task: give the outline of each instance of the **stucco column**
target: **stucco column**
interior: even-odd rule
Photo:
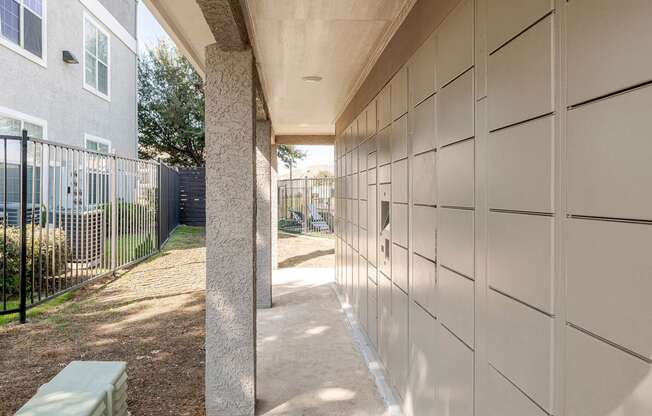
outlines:
[[[272,145],[271,150],[271,227],[272,231],[271,240],[271,258],[272,270],[276,270],[278,267],[278,252],[277,248],[278,240],[278,186],[277,149],[277,145]]]
[[[255,174],[254,169],[255,151],[253,69],[253,55],[251,50],[224,52],[215,44],[206,48],[205,122],[206,126],[206,258],[206,325],[205,396],[207,416],[253,416],[255,405],[255,232],[256,209],[255,198]]]
[[[271,280],[272,272],[271,247],[272,243],[271,216],[272,207],[271,198],[271,121],[256,121],[256,186],[257,190],[256,251],[256,304],[258,308],[270,308],[272,304],[272,284]]]

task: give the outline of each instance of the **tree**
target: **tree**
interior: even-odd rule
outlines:
[[[331,171],[327,170],[321,170],[313,177],[318,178],[329,178],[333,177],[333,173]]]
[[[305,158],[307,154],[303,151],[297,148],[293,145],[277,145],[277,154],[284,164],[290,171],[290,179],[292,179],[292,171],[293,167],[296,167],[297,161]]]
[[[170,164],[184,166],[204,166],[204,90],[203,81],[189,62],[174,47],[162,41],[153,49],[149,50],[140,57],[138,67],[138,108],[139,130],[139,157],[144,158],[153,158],[160,157]]]

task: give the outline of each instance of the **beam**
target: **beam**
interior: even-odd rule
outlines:
[[[335,135],[275,135],[275,144],[280,145],[333,145],[335,142]]]
[[[197,0],[197,4],[199,5],[221,51],[243,51],[249,48],[249,39],[243,13],[240,4],[238,0]]]

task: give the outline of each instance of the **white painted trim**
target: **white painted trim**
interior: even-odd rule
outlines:
[[[41,126],[43,129],[43,136],[46,140],[48,136],[47,131],[47,124],[48,124],[46,120],[29,115],[9,108],[0,106],[0,115],[3,116],[19,120],[33,124]]]
[[[88,13],[85,10],[83,15],[82,42],[83,56],[82,61],[83,67],[82,84],[84,89],[109,102],[111,101],[111,36],[105,29],[102,24],[95,19]],[[107,37],[107,89],[108,93],[105,94],[93,87],[87,85],[85,77],[86,77],[86,52],[85,48],[86,32],[86,21],[88,20],[99,31]],[[99,72],[96,66],[96,77]]]
[[[42,3],[43,8],[41,17],[42,21],[42,51],[43,57],[39,57],[33,54],[22,47],[0,36],[0,45],[5,47],[23,57],[47,69],[47,4],[47,0],[43,0]],[[23,18],[23,13],[22,8],[26,7],[21,0],[20,5],[21,9],[20,13],[21,19],[20,23],[21,27],[20,37],[22,42],[23,37],[23,33],[22,31],[24,27]]]
[[[107,28],[136,55],[138,52],[138,46],[137,41],[128,31],[125,27],[121,25],[115,17],[97,0],[79,0],[80,2],[88,11],[91,14]]]
[[[91,134],[85,133],[84,136],[84,148],[88,150],[87,144],[89,140],[91,141],[108,145],[109,149],[108,155],[109,154],[111,154],[112,148],[112,143],[110,140],[97,136]]]

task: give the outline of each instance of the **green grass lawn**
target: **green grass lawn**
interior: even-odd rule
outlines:
[[[185,249],[201,247],[205,245],[205,228],[180,225],[172,234],[167,242],[162,248],[161,252],[164,253],[173,250]],[[75,291],[68,292],[49,301],[39,305],[27,311],[28,318],[32,318],[42,314],[46,311],[75,298]],[[0,326],[19,320],[19,315],[17,314],[0,315]],[[131,236],[121,238],[118,242],[118,248],[125,247],[130,243],[138,241],[135,237]],[[19,305],[18,299],[7,300],[7,309],[17,308]],[[135,255],[135,244],[132,244],[130,249],[127,254]],[[137,257],[129,257],[134,260]],[[106,255],[111,254],[108,250]],[[28,305],[30,300],[28,298]]]
[[[32,308],[27,311],[27,315],[28,319],[38,316],[42,314],[49,309],[50,309],[66,302],[74,298],[74,292],[67,292],[49,301]],[[19,320],[19,313],[14,313],[16,314],[0,315],[0,326]],[[7,303],[7,309],[17,308],[20,303],[16,300],[9,300]],[[29,305],[29,298],[28,303]]]

